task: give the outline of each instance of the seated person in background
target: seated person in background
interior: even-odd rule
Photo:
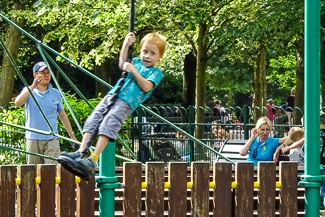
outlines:
[[[179,131],[177,131],[175,137],[176,135],[177,140],[175,144],[174,142],[174,146],[176,150],[184,161],[190,161],[190,148],[187,135]],[[179,127],[186,132],[188,132],[187,128],[188,127],[184,126]]]
[[[218,141],[217,142],[213,144],[213,148],[219,150],[223,144],[223,141],[226,140],[231,139],[231,137],[228,131],[225,130],[223,126],[217,125],[217,122],[213,122],[212,125],[212,132],[215,137]]]
[[[218,125],[217,126],[217,121],[214,121],[212,124],[212,132],[214,136],[217,140],[216,142],[212,144],[212,148],[217,151],[221,150],[220,149],[224,144],[225,140],[227,140],[231,139],[231,137],[228,131],[226,131],[222,126]],[[216,159],[216,154],[210,151],[210,159],[213,161],[217,160]]]
[[[273,161],[273,156],[279,144],[281,144],[288,138],[275,138],[269,137],[272,127],[271,121],[266,117],[261,117],[256,123],[255,129],[254,127],[251,132],[251,137],[247,141],[244,146],[239,152],[243,156],[249,155],[247,161],[255,163],[254,164],[255,167],[259,161]]]
[[[278,147],[274,155],[274,160],[278,162],[279,154],[281,153],[285,153],[289,152],[289,157],[290,161],[294,161],[298,162],[298,166],[304,166],[304,154],[303,150],[304,140],[304,131],[302,128],[298,127],[293,127],[289,130],[288,134],[288,138],[283,144]]]

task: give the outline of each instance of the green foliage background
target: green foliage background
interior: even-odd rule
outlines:
[[[1,141],[1,145],[5,145],[9,148],[0,147],[0,164],[6,165],[21,164],[25,164],[26,162],[25,153],[8,149],[11,147],[20,150],[26,150],[24,129],[22,129],[4,124],[2,124],[0,134]],[[93,109],[89,105],[88,103],[82,100],[76,98],[75,95],[70,95],[68,92],[65,96],[68,102],[73,109],[73,111],[78,119],[77,122],[73,120],[70,112],[67,112],[69,118],[76,135],[76,138],[80,140],[83,136],[78,128],[77,123],[78,122],[83,124]],[[24,126],[25,120],[24,106],[21,107],[14,106],[6,108],[1,114],[0,112],[0,117],[1,121],[11,124],[17,125]],[[61,151],[71,151],[75,150],[69,141],[60,138]],[[63,136],[69,138],[69,136],[64,127],[62,123],[58,120],[58,133]],[[101,99],[99,95],[97,98],[91,99],[88,101],[91,106],[95,107]],[[65,110],[67,111],[67,107],[65,104]]]

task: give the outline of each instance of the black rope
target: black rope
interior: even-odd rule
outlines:
[[[95,139],[98,133],[98,128],[100,124],[113,105],[114,105],[117,99],[121,89],[124,84],[127,73],[126,71],[123,71],[121,76],[118,82],[118,85],[110,101],[107,106],[103,112],[99,121],[97,129],[91,135],[86,145],[86,149],[81,152],[85,155],[87,151],[88,150]],[[134,20],[135,10],[134,1],[136,0],[131,0],[130,14],[129,19],[129,32],[134,32]],[[134,49],[132,44],[128,49],[128,54],[127,61],[130,62],[132,61],[132,57],[133,51]]]

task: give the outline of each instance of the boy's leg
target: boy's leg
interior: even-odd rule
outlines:
[[[80,147],[79,147],[78,151],[74,152],[62,152],[61,155],[58,160],[61,164],[65,159],[66,157],[71,159],[73,160],[84,157],[86,151],[89,147],[88,143],[92,136],[92,134],[97,133],[99,126],[107,112],[107,106],[110,102],[112,95],[106,95],[99,103],[95,108],[91,114],[87,119],[84,125],[83,132],[83,136]]]
[[[101,135],[100,135],[96,144],[96,146],[95,150],[90,156],[90,157],[83,159],[80,158],[75,160],[87,170],[89,174],[93,173],[94,170],[97,166],[97,164],[99,156],[103,151],[106,147],[109,141],[109,138],[105,136]]]
[[[132,111],[130,106],[125,102],[121,100],[117,99],[115,103],[105,115],[100,120],[98,119],[99,115],[97,117],[98,110],[102,110],[102,106],[95,106],[97,111],[92,113],[92,115],[88,117],[87,122],[84,127],[83,133],[85,133],[83,137],[81,146],[79,150],[86,147],[90,137],[92,136],[92,133],[98,131],[92,131],[97,124],[99,137],[96,146],[95,152],[89,157],[84,159],[80,158],[75,159],[67,159],[66,158],[67,162],[65,162],[65,157],[61,163],[68,170],[84,179],[88,179],[90,174],[97,165],[97,161],[99,156],[105,148],[111,137],[114,141],[118,137],[118,133],[122,125],[125,121]],[[104,102],[100,104],[105,104]]]
[[[98,139],[94,153],[95,154],[98,156],[102,153],[109,141],[109,138],[106,136],[100,135]]]

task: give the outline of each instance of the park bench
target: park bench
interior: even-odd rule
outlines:
[[[248,156],[243,156],[239,154],[239,152],[246,142],[246,140],[228,140],[224,142],[219,151],[219,152],[222,156],[226,157],[231,160],[235,162],[242,162],[246,161],[247,157]],[[219,156],[218,155],[217,161],[220,162],[225,162],[226,160]]]

